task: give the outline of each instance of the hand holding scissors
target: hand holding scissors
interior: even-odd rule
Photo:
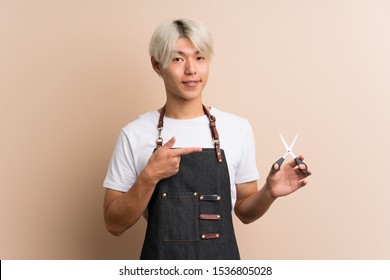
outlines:
[[[292,151],[293,148],[296,142],[298,135],[298,133],[297,133],[292,142],[290,145],[291,146],[288,146],[282,135],[279,133],[280,136],[286,150],[285,154],[278,160],[273,164],[271,170],[275,173],[279,171],[281,167],[282,164],[288,155],[292,156],[294,159],[294,161],[298,164],[298,168],[300,165],[304,165],[306,169],[301,169],[299,170],[308,176],[312,174],[307,171],[309,169],[308,168],[306,164],[296,156],[295,155]],[[277,163],[278,167],[276,169],[275,166]]]

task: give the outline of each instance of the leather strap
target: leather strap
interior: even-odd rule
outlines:
[[[205,114],[208,118],[210,123],[210,128],[216,154],[218,162],[222,163],[223,161],[221,152],[220,147],[219,135],[216,126],[216,120],[215,116],[211,115],[208,109],[203,105],[203,110]],[[161,147],[163,143],[163,139],[161,135],[162,130],[164,125],[164,121],[163,121],[166,109],[166,105],[164,105],[161,110],[159,120],[157,127],[158,131],[158,137],[156,141],[156,144],[157,148]]]
[[[217,214],[200,214],[199,217],[200,220],[219,220],[221,219],[221,215]]]
[[[215,116],[211,115],[207,108],[203,105],[203,110],[209,119],[210,123],[210,127],[216,153],[217,158],[218,162],[222,162],[223,161],[222,158],[220,147],[219,135],[217,130],[216,127],[216,120]]]
[[[157,128],[158,130],[158,137],[156,141],[156,144],[157,148],[161,147],[163,143],[163,137],[162,139],[161,134],[163,127],[164,123],[163,119],[165,114],[166,106],[167,105],[164,105],[161,110],[158,124]]]
[[[205,201],[219,201],[221,200],[221,196],[217,194],[213,194],[211,195],[201,195],[199,198],[200,200]]]
[[[220,234],[218,233],[206,233],[201,235],[201,239],[205,240],[210,239],[216,239],[220,238]]]

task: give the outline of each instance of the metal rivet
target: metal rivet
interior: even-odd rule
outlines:
[[[195,193],[192,195],[197,196],[198,195],[197,192],[193,192]]]
[[[218,195],[216,199],[219,200],[222,198],[219,196]]]
[[[202,200],[205,198],[202,196],[201,195],[199,199]]]
[[[207,236],[204,235],[202,235],[201,238],[203,239]]]
[[[222,216],[218,215],[217,214],[217,218],[220,218]]]
[[[216,237],[219,237],[219,234],[216,234]]]
[[[165,193],[161,194],[165,197],[167,194],[168,193]]]

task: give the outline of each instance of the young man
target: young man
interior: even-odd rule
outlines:
[[[106,191],[104,201],[104,216],[107,229],[113,234],[119,236],[137,222],[143,213],[149,222],[141,254],[141,259],[240,259],[232,223],[232,208],[242,222],[251,223],[263,215],[276,198],[290,194],[307,184],[304,164],[299,166],[293,161],[282,167],[278,173],[270,172],[263,187],[258,190],[257,184],[258,174],[255,158],[255,148],[252,130],[248,122],[244,119],[217,109],[204,106],[202,100],[202,92],[208,80],[209,62],[213,53],[211,35],[201,23],[189,20],[177,20],[164,23],[153,34],[150,45],[151,64],[154,70],[165,82],[166,103],[161,109],[144,114],[123,128],[115,148],[104,184]]]

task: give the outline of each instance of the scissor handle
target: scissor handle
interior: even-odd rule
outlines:
[[[276,161],[272,166],[271,171],[274,173],[278,172],[280,170],[282,163],[283,165],[284,159],[282,156],[281,158]],[[278,164],[278,168],[276,170],[275,168],[275,164]]]
[[[307,171],[308,167],[307,167],[306,163],[305,163],[297,157],[297,158],[294,159],[295,161],[298,165],[299,168],[299,165],[303,164],[305,167],[305,169],[304,170],[300,169],[300,171],[307,175],[308,176],[309,176],[312,174]]]

